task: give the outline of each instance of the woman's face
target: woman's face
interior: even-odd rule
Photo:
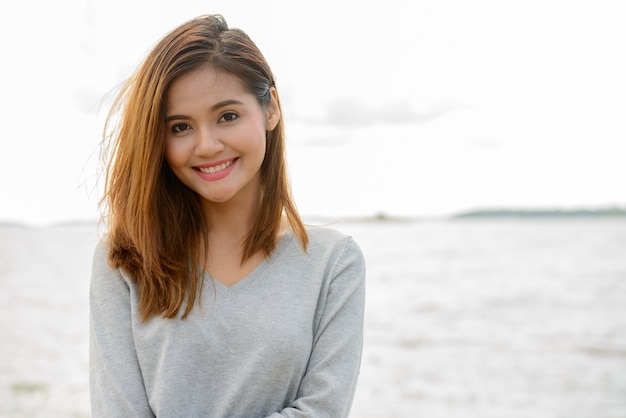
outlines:
[[[266,142],[266,132],[274,129],[280,118],[275,89],[271,89],[272,101],[263,108],[254,95],[249,92],[238,77],[206,65],[175,80],[168,89],[165,120],[166,126],[165,157],[170,167],[179,180],[202,197],[205,204],[222,204],[227,202],[241,204],[256,202],[260,188],[260,168],[265,156]]]

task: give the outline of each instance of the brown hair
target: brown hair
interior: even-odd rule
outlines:
[[[201,207],[200,197],[180,182],[170,169],[164,157],[166,93],[175,79],[207,63],[218,69],[237,76],[258,100],[261,106],[267,105],[271,99],[270,88],[275,87],[274,77],[264,57],[249,37],[241,30],[228,27],[221,15],[204,15],[188,21],[168,34],[153,48],[137,71],[123,86],[111,109],[105,125],[104,148],[106,179],[103,199],[109,230],[109,258],[113,266],[125,270],[136,283],[140,296],[139,311],[144,321],[157,314],[174,319],[185,304],[183,319],[190,313],[202,288],[205,258],[208,240],[207,221]],[[291,196],[286,169],[283,112],[275,129],[267,133],[266,155],[261,167],[261,205],[254,224],[244,243],[243,261],[261,249],[267,258],[274,249],[283,211],[305,250],[309,239]]]

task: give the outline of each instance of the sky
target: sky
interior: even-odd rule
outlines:
[[[626,151],[626,3],[619,1],[454,1],[448,0],[328,1],[209,1],[33,0],[26,2],[4,2],[0,7],[0,45],[3,55],[0,82],[0,119],[3,129],[0,163],[0,221],[39,224],[99,219],[98,203],[102,184],[99,150],[102,126],[115,91],[163,34],[196,15],[221,12],[231,26],[245,30],[262,50],[276,75],[287,129],[288,162],[296,203],[304,216],[360,216],[381,213],[402,216],[444,215],[477,208],[498,207],[593,207],[625,204]]]

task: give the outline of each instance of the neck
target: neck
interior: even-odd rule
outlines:
[[[258,203],[253,199],[244,199],[246,200],[235,199],[239,202],[231,201],[223,203],[207,202],[204,203],[204,209],[207,217],[209,234],[208,241],[207,265],[215,266],[225,260],[235,260],[240,264],[243,256],[245,239],[253,227],[258,207]],[[212,274],[217,274],[214,270]]]
[[[260,173],[233,196],[224,202],[219,202],[204,200],[203,207],[208,224],[209,231],[209,235],[218,235],[226,238],[244,236],[252,229],[260,203],[261,184],[260,179]]]
[[[232,202],[218,204],[212,203],[208,203],[204,205],[208,221],[209,231],[210,235],[222,237],[233,237],[231,238],[244,237],[251,230],[255,220],[255,215],[257,212],[257,204],[237,204]]]

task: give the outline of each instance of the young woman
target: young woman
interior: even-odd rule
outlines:
[[[335,418],[348,416],[360,367],[363,328],[365,267],[362,254],[351,238],[328,228],[305,228],[291,199],[286,172],[282,112],[273,76],[262,54],[242,30],[228,28],[221,15],[200,16],[173,30],[158,43],[120,93],[107,124],[107,173],[104,199],[108,232],[95,251],[90,296],[90,386],[93,417],[324,417]]]

